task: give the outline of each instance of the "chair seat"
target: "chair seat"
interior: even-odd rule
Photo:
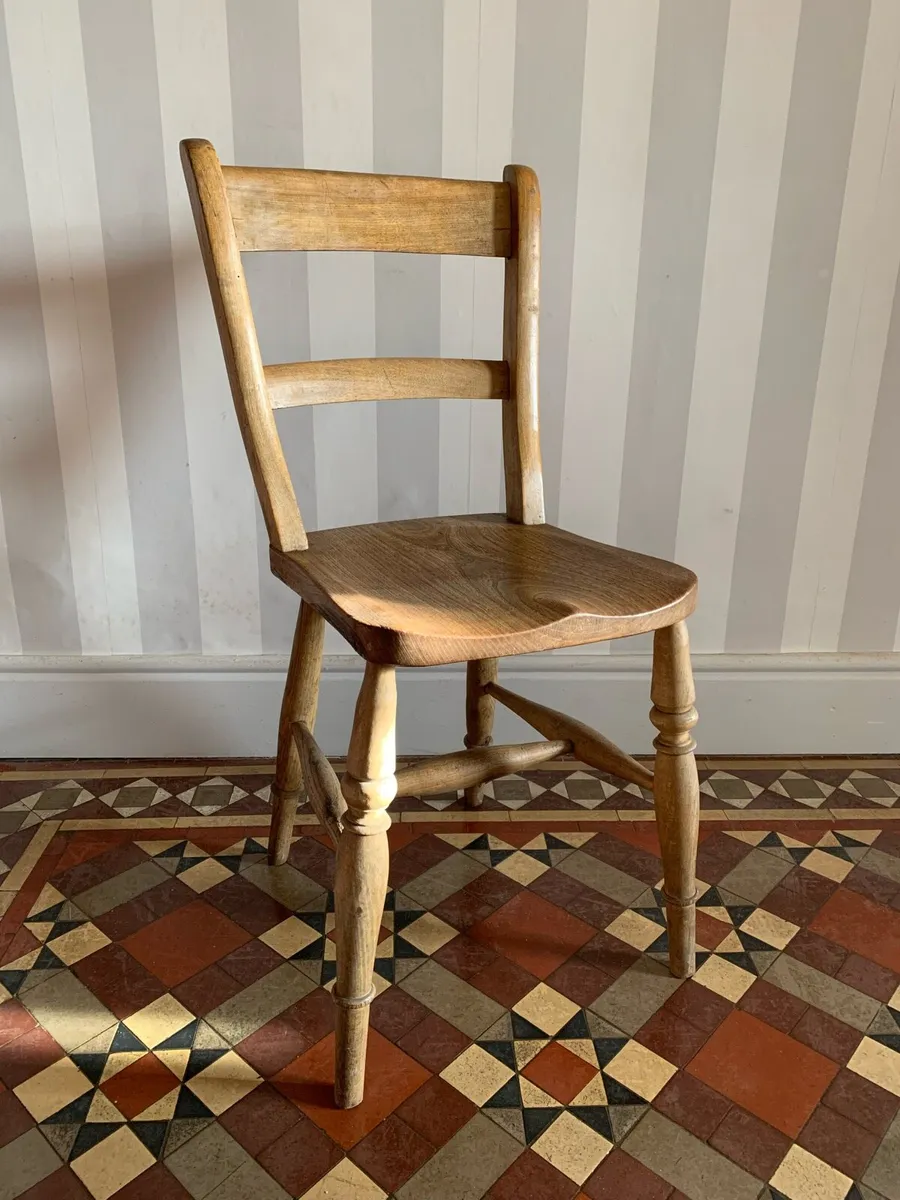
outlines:
[[[286,553],[271,549],[272,571],[315,608],[369,661],[404,666],[424,666],[561,648],[644,632],[672,624],[688,616],[695,606],[696,578],[691,571],[663,560],[594,542],[550,525],[520,525],[494,515],[414,519],[312,532],[306,551]]]

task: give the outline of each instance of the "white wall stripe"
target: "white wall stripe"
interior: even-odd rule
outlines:
[[[322,169],[369,171],[373,170],[372,37],[370,0],[348,0],[342,7],[322,5],[318,0],[300,0],[300,28],[304,150],[307,166]],[[325,405],[314,409],[318,523],[323,528],[376,520],[378,499],[376,410],[373,404]],[[375,356],[374,257],[370,254],[329,255],[319,252],[308,255],[311,357]],[[336,60],[342,63],[342,71],[334,70]]]
[[[694,650],[713,653],[723,649],[747,446],[753,402],[774,225],[801,7],[800,0],[732,0],[730,13],[695,362],[676,545],[676,559],[695,570],[702,581],[698,609],[691,623]]]
[[[782,646],[784,650],[832,650],[837,648],[853,551],[856,528],[900,256],[900,110],[895,97],[900,51],[900,9],[894,0],[873,0],[811,431],[806,463]]]
[[[65,499],[76,606],[83,652],[100,654],[140,652],[141,639],[131,524],[88,105],[77,7],[63,0],[6,0],[6,18],[24,168],[47,343],[48,361]]]
[[[444,6],[443,46],[443,91],[442,172],[445,177],[477,178],[477,166],[480,0],[459,0]],[[469,449],[473,402],[456,399],[440,400],[439,479],[439,514],[467,512],[469,484]],[[441,355],[447,357],[473,357],[474,287],[475,259],[459,256],[444,256],[441,261]]]
[[[517,8],[516,0],[481,0],[481,17],[478,50],[478,103],[476,159],[476,179],[500,179],[503,167],[511,160]],[[499,403],[473,403],[470,431],[469,512],[503,510],[501,409]],[[500,358],[502,350],[503,263],[499,260],[476,259],[474,265],[473,320],[473,355],[480,358]]]
[[[615,544],[616,539],[639,264],[659,5],[658,0],[592,0],[588,16],[575,238],[575,247],[560,500],[560,523],[584,536]]]
[[[212,141],[224,163],[233,159],[225,0],[197,0],[187,7],[178,0],[152,0],[182,372],[199,590],[203,653],[261,652],[259,579],[256,542],[256,498],[236,422],[179,157],[179,140],[185,136],[205,136]]]

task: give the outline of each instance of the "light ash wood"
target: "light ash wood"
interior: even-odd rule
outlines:
[[[325,622],[321,615],[308,604],[301,602],[293,640],[279,722],[276,767],[271,793],[273,810],[268,859],[272,865],[281,865],[286,861],[290,848],[293,826],[303,781],[303,771],[292,728],[295,722],[302,721],[310,731],[314,729],[316,717],[324,640]]]
[[[531,768],[555,757],[571,752],[571,742],[564,740],[471,748],[445,755],[421,760],[397,771],[396,777],[398,794],[418,796],[463,789],[470,790],[492,779]]]
[[[239,425],[272,546],[284,551],[305,550],[307,539],[268,396],[261,357],[237,240],[234,233],[221,165],[211,143],[197,138],[181,142],[182,161]]]
[[[359,359],[325,360],[265,366],[265,377],[272,405],[276,408],[361,401],[402,399],[451,398],[487,400],[504,400],[509,394],[509,371],[505,361],[420,358],[363,358]]]
[[[523,166],[509,165],[504,170],[504,180],[509,186],[513,230],[511,250],[506,262],[503,337],[503,354],[510,371],[510,394],[503,406],[503,450],[507,515],[510,519],[528,525],[544,522],[544,506],[538,412],[538,342],[540,263],[540,193],[535,171]]]
[[[545,737],[569,740],[576,756],[596,769],[605,771],[648,788],[653,787],[653,773],[610,741],[585,724],[510,691],[494,682],[486,686],[487,693],[515,713]]]
[[[350,1108],[360,1103],[363,1096],[369,1008],[374,992],[372,981],[378,930],[381,923],[388,880],[389,859],[387,833],[391,823],[387,810],[397,791],[395,739],[396,684],[394,667],[368,663],[357,703],[342,789],[347,805],[337,852],[335,891],[337,969],[334,996],[337,1007],[335,1080],[335,1101],[340,1108]]]
[[[485,690],[487,684],[497,680],[498,663],[496,658],[468,661],[466,679],[466,735],[463,743],[468,749],[489,746],[491,742],[495,707],[493,698]],[[483,781],[464,788],[464,801],[466,808],[473,809],[482,807],[484,790]]]
[[[510,248],[510,192],[501,183],[293,169],[225,167],[225,183],[238,242],[242,251],[327,250],[383,251],[506,257]]]
[[[594,542],[549,525],[521,525],[495,515],[425,518],[312,532],[305,554],[271,553],[272,570],[306,600],[315,605],[365,659],[405,666],[427,666],[553,649],[649,631],[689,615],[695,604],[696,578],[690,571],[663,561]]]
[[[699,785],[694,754],[695,742],[691,732],[697,721],[688,634],[684,621],[655,632],[651,694],[653,705],[649,718],[659,732],[655,740],[654,798],[662,855],[668,926],[670,968],[674,976],[684,978],[694,974],[696,959],[696,861],[699,820]]]
[[[343,830],[343,817],[347,806],[342,794],[340,782],[332,766],[319,747],[306,723],[299,721],[294,723],[292,731],[300,756],[309,801],[321,824],[326,828],[336,848]]]

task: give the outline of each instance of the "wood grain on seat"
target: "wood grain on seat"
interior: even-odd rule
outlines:
[[[307,551],[271,553],[272,570],[326,617],[368,661],[408,666],[423,666],[566,647],[653,630],[683,619],[694,609],[697,578],[689,570],[662,560],[596,543],[550,525],[523,526],[494,515],[428,518],[310,532]]]

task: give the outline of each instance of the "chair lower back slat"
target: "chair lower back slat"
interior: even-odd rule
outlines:
[[[264,371],[271,404],[275,408],[369,400],[452,398],[483,400],[504,399],[509,396],[509,371],[506,361],[424,358],[361,358],[303,362],[266,366]]]

